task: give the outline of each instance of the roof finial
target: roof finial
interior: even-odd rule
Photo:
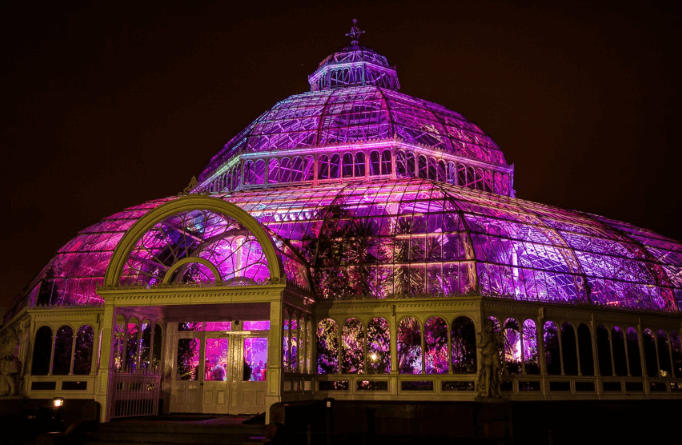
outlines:
[[[361,30],[357,27],[357,19],[352,19],[353,25],[349,33],[346,34],[346,36],[351,38],[351,45],[354,46],[358,46],[359,44],[359,39],[361,35],[365,33],[365,31]]]

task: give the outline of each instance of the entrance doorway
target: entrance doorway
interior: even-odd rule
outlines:
[[[269,322],[265,321],[251,322],[247,321],[241,326],[233,325],[229,322],[181,323],[174,344],[174,373],[170,412],[236,414],[253,414],[265,411],[265,400],[267,372],[267,349]]]

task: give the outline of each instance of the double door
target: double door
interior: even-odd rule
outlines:
[[[175,344],[175,372],[172,390],[171,412],[235,414],[248,414],[264,412],[267,372],[267,334],[232,332],[184,332],[179,334]]]

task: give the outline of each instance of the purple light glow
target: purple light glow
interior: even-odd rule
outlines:
[[[269,330],[270,328],[270,323],[269,319],[264,321],[245,321],[243,322],[243,326],[244,330],[250,331],[254,330],[258,331],[259,330]]]
[[[253,381],[266,381],[267,361],[267,338],[244,338],[244,360],[245,364],[244,375],[244,380]]]
[[[226,338],[207,338],[205,345],[204,381],[227,381],[227,376],[229,353],[229,340]]]

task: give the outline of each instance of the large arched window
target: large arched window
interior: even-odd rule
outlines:
[[[387,149],[382,152],[381,163],[381,174],[384,175],[390,175],[392,172],[391,155],[391,151]]]
[[[367,360],[367,374],[389,374],[391,370],[390,339],[390,331],[388,322],[383,318],[374,318],[369,322],[368,327],[367,351],[368,355]]]
[[[657,343],[659,360],[660,372],[661,377],[668,377],[672,376],[672,370],[670,352],[668,339],[667,334],[662,330],[657,331]]]
[[[477,371],[476,335],[474,323],[469,317],[461,316],[455,319],[452,324],[451,338],[452,348],[452,368],[454,373],[469,374],[475,374]]]
[[[369,172],[369,176],[376,176],[381,174],[381,164],[380,155],[378,151],[371,151],[370,153]]]
[[[86,375],[90,374],[92,363],[94,336],[94,329],[88,325],[84,325],[79,328],[77,332],[75,348],[74,350],[73,371],[73,375]]]
[[[566,322],[561,325],[561,340],[562,358],[564,369],[564,375],[578,375],[578,367],[575,332],[573,327],[570,323]]]
[[[438,317],[432,317],[427,320],[424,327],[425,357],[425,374],[446,374],[448,371],[448,350],[447,323],[442,319]]]
[[[270,160],[268,170],[268,183],[280,183],[280,163],[279,159],[274,158]]]
[[[659,375],[658,365],[657,361],[655,340],[654,335],[651,329],[644,329],[643,342],[645,356],[646,370],[648,377],[655,377]]]
[[[341,156],[338,154],[332,154],[330,162],[330,173],[329,175],[330,179],[336,179],[341,177]],[[351,167],[352,165],[352,157],[351,159]]]
[[[596,339],[598,356],[599,372],[602,376],[609,376],[613,375],[612,368],[611,346],[609,336],[608,330],[605,326],[599,325],[596,332],[598,337]]]
[[[591,332],[587,325],[581,323],[578,328],[578,344],[580,359],[580,370],[582,375],[589,376],[594,376],[594,364],[592,346]]]
[[[629,363],[630,375],[635,376],[642,376],[641,358],[640,354],[639,339],[637,332],[633,327],[628,328],[626,333],[627,347],[627,351],[628,359]]]
[[[614,371],[616,376],[628,376],[628,371],[627,358],[625,344],[625,340],[623,330],[617,326],[613,326],[611,333],[611,339],[613,351]]]
[[[523,323],[523,351],[525,366],[525,370],[526,374],[539,374],[540,370],[538,358],[537,329],[534,320],[530,319],[526,319]]]
[[[280,174],[279,183],[287,183],[291,181],[291,160],[287,157],[283,157],[280,162]]]
[[[329,159],[327,155],[322,155],[318,157],[318,179],[321,180],[329,179]]]
[[[292,159],[290,182],[299,182],[303,180],[304,164],[303,159],[299,156],[297,156]]]
[[[46,326],[41,326],[36,333],[35,340],[33,346],[33,352],[31,372],[32,375],[46,375],[49,373],[52,350],[52,331],[50,327]]]
[[[398,368],[400,374],[422,374],[422,358],[421,335],[420,323],[414,317],[407,317],[400,320],[398,327],[397,338],[398,360]]]
[[[561,362],[558,330],[555,323],[551,321],[546,321],[544,325],[543,335],[545,354],[545,362],[548,375],[561,375]]]
[[[364,372],[364,328],[362,322],[356,319],[349,319],[343,325],[341,341],[341,354],[342,359],[341,368],[342,373],[352,374]]]
[[[338,327],[336,322],[331,319],[324,319],[318,323],[317,330],[317,374],[337,374],[339,369],[338,364],[339,341],[338,338]]]
[[[303,178],[304,181],[310,181],[314,180],[315,169],[314,166],[315,166],[313,156],[310,155],[305,157],[304,161]]]
[[[53,361],[52,370],[52,375],[68,375],[70,371],[71,361],[71,356],[73,344],[73,329],[69,326],[65,325],[58,329],[55,336]]]
[[[253,172],[253,184],[260,185],[265,183],[265,175],[266,167],[265,160],[260,159],[255,162]]]
[[[508,373],[514,375],[520,375],[522,370],[522,355],[521,336],[518,323],[514,318],[509,318],[505,321],[503,330],[504,340],[504,361]]]
[[[357,177],[364,177],[365,175],[365,156],[363,152],[357,152],[355,155],[354,172],[354,176]]]
[[[671,331],[670,338],[671,343],[672,361],[673,372],[675,377],[682,377],[682,340],[676,331]]]

